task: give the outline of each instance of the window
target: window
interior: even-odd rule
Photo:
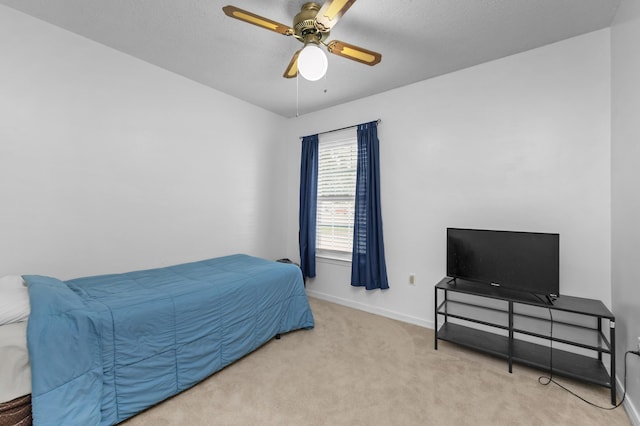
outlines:
[[[318,181],[317,202],[316,245],[317,254],[322,257],[336,257],[341,259],[350,260],[352,250],[357,160],[357,138],[356,127],[344,130],[319,135],[318,154]]]

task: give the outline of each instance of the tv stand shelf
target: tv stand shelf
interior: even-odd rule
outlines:
[[[434,348],[438,350],[438,340],[443,340],[506,359],[510,373],[514,362],[549,372],[552,360],[552,373],[606,387],[611,390],[611,404],[616,405],[615,367],[615,318],[601,301],[569,296],[560,296],[551,304],[534,295],[467,281],[445,277],[435,287],[435,327]],[[603,330],[603,319],[609,322],[608,337]],[[603,354],[607,354],[609,359],[609,372],[603,360]],[[439,294],[444,295],[439,302]]]

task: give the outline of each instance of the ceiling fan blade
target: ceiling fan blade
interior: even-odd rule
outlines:
[[[337,40],[333,40],[327,46],[327,50],[331,53],[365,64],[372,66],[377,64],[381,61],[382,55],[379,53]]]
[[[292,58],[283,75],[284,78],[293,78],[297,76],[298,72],[298,63],[297,65],[298,56],[301,51],[302,50],[298,50],[294,55]]]
[[[316,15],[316,26],[320,32],[329,32],[332,28],[344,14],[353,4],[357,0],[326,0]]]
[[[222,8],[225,14],[230,17],[270,30],[285,35],[293,35],[293,29],[285,25],[249,12],[230,5],[228,5]]]

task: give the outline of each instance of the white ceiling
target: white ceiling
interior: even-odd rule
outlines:
[[[294,52],[303,46],[296,40],[228,17],[221,11],[223,6],[230,4],[289,26],[305,0],[0,0],[4,4],[38,18],[286,117],[307,113],[371,95],[606,27],[611,24],[620,0],[358,0],[332,30],[330,40],[337,39],[382,53],[382,62],[372,68],[329,53],[329,68],[326,79],[311,83],[303,79],[283,79],[282,75]]]

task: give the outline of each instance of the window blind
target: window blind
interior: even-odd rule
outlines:
[[[317,210],[316,247],[319,253],[336,252],[345,252],[350,253],[352,249],[357,159],[357,129],[352,128],[319,136]]]

